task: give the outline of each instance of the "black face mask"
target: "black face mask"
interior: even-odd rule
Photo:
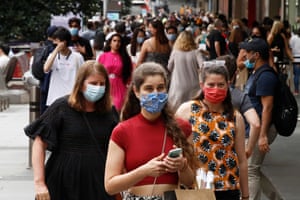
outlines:
[[[251,35],[251,38],[263,38],[261,36],[255,35]]]

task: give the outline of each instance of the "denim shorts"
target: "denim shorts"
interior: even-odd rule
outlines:
[[[151,196],[138,196],[134,194],[127,192],[123,192],[123,198],[121,199],[126,200],[162,200],[162,196],[155,196],[157,195]]]

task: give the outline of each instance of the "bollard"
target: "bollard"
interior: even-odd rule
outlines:
[[[40,116],[40,88],[36,86],[32,86],[30,87],[29,106],[29,117],[30,123],[32,122]],[[32,148],[33,140],[31,139],[29,139],[29,168],[33,167],[32,166]]]

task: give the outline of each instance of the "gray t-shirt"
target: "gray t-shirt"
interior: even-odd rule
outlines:
[[[232,86],[230,89],[232,101],[232,103],[235,109],[237,109],[242,115],[244,119],[245,123],[245,137],[248,138],[249,138],[249,133],[250,127],[246,120],[245,121],[244,113],[248,110],[252,108],[254,108],[248,95],[245,93],[236,88],[232,88]]]
[[[236,88],[231,88],[230,90],[232,99],[232,103],[234,107],[234,108],[238,109],[241,114],[243,114],[248,110],[251,108],[253,108],[253,106],[248,95],[245,93]]]

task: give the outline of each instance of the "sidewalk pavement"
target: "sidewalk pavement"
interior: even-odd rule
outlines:
[[[0,199],[3,200],[19,199],[28,200],[34,200],[34,194],[33,179],[32,170],[28,168],[29,164],[28,159],[29,161],[29,139],[25,135],[23,131],[23,127],[29,123],[29,104],[11,104],[8,109],[0,113]]]
[[[0,113],[0,185],[0,199],[3,200],[19,199],[26,200],[34,200],[34,195],[33,176],[32,169],[28,168],[29,164],[29,140],[24,134],[23,129],[29,122],[29,104],[11,104],[8,109]],[[300,166],[300,160],[298,156],[300,155],[300,124],[299,122],[295,132],[291,137],[284,137],[278,136],[275,141],[271,146],[271,152],[267,155],[263,166],[263,170],[272,181],[281,193],[285,200],[298,200],[299,196],[298,192],[299,188]],[[300,102],[300,97],[297,97],[298,103]]]

